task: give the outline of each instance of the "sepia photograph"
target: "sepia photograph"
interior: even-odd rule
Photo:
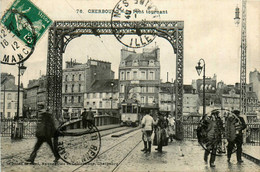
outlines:
[[[91,0],[0,0],[0,72],[1,76],[0,117],[1,121],[0,150],[1,161],[0,171],[9,172],[49,172],[53,171],[66,172],[95,171],[128,172],[150,171],[189,172],[248,172],[260,172],[260,166],[260,0],[105,0],[101,1]]]

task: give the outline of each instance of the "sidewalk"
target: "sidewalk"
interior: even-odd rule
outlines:
[[[216,168],[211,168],[208,163],[206,165],[203,159],[204,153],[204,149],[199,145],[197,141],[184,141],[180,142],[178,141],[174,141],[167,146],[163,148],[163,153],[159,153],[155,150],[156,146],[152,146],[152,152],[149,154],[139,151],[143,148],[143,144],[139,144],[137,147],[123,163],[119,167],[116,171],[179,171],[201,172],[206,171],[226,171],[224,172],[239,171],[243,172],[245,171],[256,172],[260,172],[260,166],[253,162],[244,158],[244,163],[240,164],[236,162],[236,157],[234,153],[231,159],[231,163],[227,162],[227,156],[217,156],[215,162]]]
[[[256,146],[246,145],[247,144],[243,145],[243,156],[248,159],[260,165],[260,146]]]

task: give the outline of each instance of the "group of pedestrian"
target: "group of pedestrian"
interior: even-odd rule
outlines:
[[[172,141],[173,137],[173,129],[174,123],[173,119],[170,119],[168,115],[164,115],[161,113],[155,112],[155,115],[151,110],[150,113],[146,114],[143,118],[141,123],[142,125],[142,133],[143,131],[142,138],[144,144],[144,148],[140,151],[142,151],[146,153],[151,153],[152,139],[151,137],[154,132],[153,143],[153,145],[158,147],[155,150],[159,151],[157,152],[162,152],[162,147],[168,145],[168,141],[170,137],[171,141]]]
[[[232,113],[236,116],[232,116],[224,120],[226,121],[225,125],[224,125],[222,120],[219,115],[219,111],[213,111],[210,116],[207,117],[203,119],[202,123],[199,129],[203,136],[203,131],[206,135],[204,136],[206,136],[204,140],[201,139],[203,138],[198,138],[199,140],[200,141],[205,143],[206,147],[204,154],[204,159],[205,163],[208,163],[208,157],[210,154],[210,159],[209,161],[210,167],[215,167],[215,164],[214,164],[217,151],[218,147],[222,145],[222,137],[224,133],[226,138],[228,142],[227,149],[227,161],[230,162],[231,155],[233,152],[235,144],[237,149],[236,151],[237,163],[242,163],[243,162],[241,157],[242,155],[242,151],[243,135],[242,131],[246,128],[246,125],[244,119],[240,115],[240,111],[236,110],[232,111]]]

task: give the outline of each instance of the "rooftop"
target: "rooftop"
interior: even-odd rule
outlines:
[[[110,93],[113,89],[114,94],[116,92],[118,92],[118,84],[119,80],[117,79],[109,79],[105,80],[97,80],[93,82],[90,88],[87,92],[90,93],[101,93],[108,92]],[[112,89],[111,83],[115,83],[114,84]]]

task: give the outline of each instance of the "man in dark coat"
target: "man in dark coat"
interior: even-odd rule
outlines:
[[[204,160],[207,164],[209,154],[211,154],[210,157],[210,167],[215,167],[215,163],[214,165],[216,155],[217,147],[221,142],[221,135],[223,131],[223,123],[220,117],[219,116],[219,111],[214,111],[210,114],[212,115],[208,117],[205,122],[207,126],[206,133],[207,131],[207,137],[208,143],[207,141],[206,148],[207,148],[204,153]]]
[[[236,133],[235,140],[233,141],[228,141],[228,145],[227,147],[228,151],[227,156],[228,160],[226,161],[230,162],[230,160],[233,148],[235,144],[237,148],[236,154],[237,158],[237,162],[241,163],[243,162],[241,157],[242,155],[242,150],[243,138],[243,134],[242,132],[245,128],[246,130],[246,124],[243,118],[243,117],[240,116],[240,111],[238,110],[234,110],[233,112],[238,118],[237,125],[235,125],[236,127]]]
[[[92,108],[90,107],[88,112],[87,115],[87,120],[93,124],[94,124],[94,113],[92,112]]]
[[[26,161],[31,163],[33,164],[36,157],[38,151],[42,144],[45,142],[50,146],[51,150],[54,155],[55,159],[54,162],[57,163],[57,162],[60,158],[57,148],[57,144],[53,144],[52,139],[52,138],[57,136],[57,132],[52,114],[49,111],[49,109],[46,109],[46,112],[44,109],[40,114],[40,121],[41,122],[37,123],[36,133],[37,141],[34,147],[34,149],[30,156]]]
[[[159,146],[155,149],[159,152],[162,152],[162,147],[167,145],[166,140],[167,142],[166,134],[167,122],[164,118],[163,114],[159,113],[159,115],[157,119],[154,123],[155,127],[156,125],[156,131],[155,129],[156,135],[155,133],[156,137],[155,135],[156,138],[155,138],[158,145]]]
[[[83,128],[86,128],[87,126],[87,115],[86,108],[84,108],[84,112],[81,114],[82,118]]]

